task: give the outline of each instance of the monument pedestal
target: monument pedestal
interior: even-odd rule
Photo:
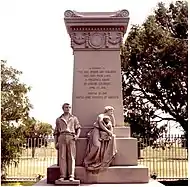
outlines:
[[[76,166],[75,171],[75,178],[79,180],[80,180],[81,183],[89,184],[100,183],[100,184],[107,183],[113,184],[128,183],[148,183],[149,179],[148,174],[148,168],[143,166],[113,166],[109,167],[106,171],[103,171],[98,174],[93,174],[89,172],[87,172],[85,168],[80,166]],[[52,166],[48,168],[47,183],[50,184],[54,184],[57,179],[59,178],[60,174],[59,166],[55,165]]]
[[[129,137],[130,138],[117,138],[116,136],[117,151],[118,151],[115,159],[113,160],[112,165],[115,166],[136,166],[138,163],[138,159],[137,144],[137,140],[138,139]],[[87,138],[80,138],[77,140],[76,147],[77,154],[76,159],[76,166],[82,166],[83,164],[83,160],[85,156],[87,144]]]
[[[75,178],[80,180],[81,183],[136,183],[144,183],[148,182],[149,178],[148,169],[147,167],[139,166],[138,166],[137,143],[137,138],[133,138],[129,137],[131,138],[116,138],[116,140],[117,148],[118,152],[110,167],[107,170],[103,171],[98,174],[92,174],[86,171],[86,169],[82,166],[87,144],[87,138],[78,138],[76,148],[77,152],[76,163],[75,174]],[[54,184],[56,180],[60,177],[60,173],[59,166],[55,165],[48,167],[47,172],[47,182],[50,184]]]
[[[55,185],[66,186],[79,186],[80,184],[80,180],[72,180],[74,181],[65,180],[63,181],[55,180]]]

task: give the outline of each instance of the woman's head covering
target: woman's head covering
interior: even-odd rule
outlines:
[[[104,109],[104,113],[106,113],[110,110],[113,110],[114,112],[114,108],[111,106],[106,106]]]

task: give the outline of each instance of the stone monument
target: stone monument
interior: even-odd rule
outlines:
[[[120,45],[121,47],[123,37],[127,29],[129,20],[129,14],[127,10],[123,10],[116,12],[78,12],[67,10],[64,18],[67,30],[71,40],[71,46],[73,50],[74,58],[73,92],[72,105],[72,113],[79,118],[81,126],[81,131],[76,148],[77,153],[76,160],[75,177],[81,181],[81,183],[147,183],[149,180],[148,167],[138,166],[137,145],[137,139],[130,137],[130,127],[124,127],[122,97],[122,87],[120,53]],[[96,174],[87,171],[83,165],[88,141],[87,140],[87,134],[93,127],[93,123],[96,119],[99,113],[103,112],[104,106],[113,106],[116,123],[114,129],[114,133],[116,137],[117,153],[110,167],[106,170]],[[47,169],[47,183],[54,183],[60,176],[59,166],[53,165]]]

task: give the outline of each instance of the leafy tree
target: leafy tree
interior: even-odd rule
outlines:
[[[37,121],[36,119],[32,117],[27,119],[24,124],[25,126],[23,127],[24,131],[24,136],[26,139],[26,148],[32,148],[32,158],[34,158],[35,154],[36,147],[47,146],[47,137],[48,135],[52,135],[53,128],[52,127],[50,124]]]
[[[23,73],[13,68],[8,66],[6,61],[1,60],[1,156],[2,154],[1,161],[1,170],[3,175],[7,166],[13,162],[16,164],[18,163],[18,159],[21,153],[21,149],[20,144],[24,142],[24,138],[21,127],[19,123],[28,118],[28,113],[32,106],[31,105],[28,99],[27,94],[30,88],[24,84],[19,81],[19,76]]]
[[[171,3],[167,8],[163,3],[159,3],[153,14],[149,16],[141,26],[133,26],[121,50],[121,55],[122,73],[123,83],[122,81],[125,115],[125,121],[131,124],[132,135],[136,137],[149,137],[149,140],[145,146],[150,145],[166,131],[166,125],[169,120],[179,124],[184,130],[186,139],[188,139],[187,89],[188,73],[187,67],[188,63],[188,6],[186,1],[178,1],[175,4]],[[161,121],[163,125],[158,125]]]

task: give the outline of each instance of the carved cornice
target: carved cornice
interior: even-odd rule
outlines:
[[[119,50],[122,43],[123,34],[121,31],[113,32],[99,32],[95,31],[97,32],[73,32],[70,34],[71,40],[71,47],[75,50],[106,50],[104,49],[110,50],[108,49],[115,50],[113,49]]]
[[[65,18],[72,18],[83,17],[81,18],[90,17],[94,17],[92,16],[96,15],[96,17],[100,17],[115,18],[125,18],[129,17],[129,12],[125,9],[121,10],[120,10],[116,12],[95,12],[97,13],[91,12],[85,12],[87,13],[82,12],[78,12],[71,10],[66,10],[64,14]]]

